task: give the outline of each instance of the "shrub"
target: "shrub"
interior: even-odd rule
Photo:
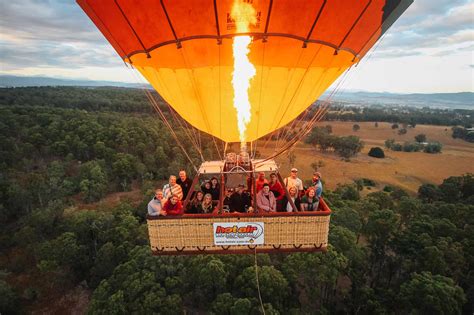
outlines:
[[[398,129],[399,127],[400,126],[396,123],[392,124],[391,128],[394,129]]]
[[[405,152],[416,152],[420,151],[423,147],[422,145],[418,143],[406,142],[404,142],[402,150]]]
[[[358,190],[360,191],[364,188],[362,187],[368,187],[370,190],[370,187],[374,187],[376,186],[376,182],[374,180],[366,178],[362,178],[360,179],[354,180],[354,182],[356,185]]]
[[[396,151],[402,151],[402,145],[398,143],[394,143],[391,148],[391,150]]]
[[[391,149],[394,144],[395,144],[395,140],[393,139],[388,139],[384,142],[386,143],[384,144],[386,148]]]
[[[433,154],[436,153],[440,153],[442,148],[442,144],[438,142],[431,142],[433,143],[429,143],[424,147],[424,151],[425,153],[429,153]]]
[[[360,125],[356,124],[354,124],[352,129],[353,129],[354,132],[358,132],[356,131],[360,130]]]
[[[405,128],[401,128],[403,129],[399,129],[398,133],[399,135],[403,135],[407,133],[407,129]]]
[[[456,127],[452,127],[452,137],[456,139],[457,138],[459,138],[464,139],[467,134],[467,132],[465,128],[454,126]]]
[[[369,150],[368,155],[375,158],[384,158],[385,156],[383,149],[379,147],[373,147]]]
[[[337,193],[340,195],[341,199],[346,200],[352,200],[356,201],[360,199],[360,195],[359,192],[357,185],[338,185],[338,186],[335,191]]]
[[[417,142],[419,143],[426,142],[427,138],[425,134],[418,134],[418,135],[414,137],[416,141]]]
[[[392,192],[394,190],[393,186],[387,185],[383,188],[384,193],[385,192]]]
[[[376,182],[374,180],[366,178],[362,178],[362,179],[364,186],[374,187],[376,186]]]
[[[345,137],[339,137],[335,145],[335,150],[340,156],[345,158],[347,159],[355,155],[359,152],[360,152],[363,147],[363,143],[358,137],[354,136],[349,136]]]

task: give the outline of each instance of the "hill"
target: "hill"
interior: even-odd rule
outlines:
[[[39,76],[20,76],[4,75],[0,75],[0,87],[18,87],[41,86],[79,86],[92,87],[111,86],[118,87],[139,88],[143,86],[138,83],[130,83],[111,81],[78,80],[63,79]]]
[[[348,102],[353,104],[368,105],[382,105],[386,106],[395,105],[419,107],[436,107],[443,108],[474,109],[474,93],[470,92],[450,93],[439,93],[425,94],[421,93],[411,94],[401,94],[381,92],[351,91],[342,91],[337,93],[333,100],[339,102]],[[22,76],[0,75],[0,87],[18,87],[41,86],[83,86],[92,87],[107,86],[137,88],[141,88],[143,84],[111,81],[77,80],[37,76]],[[325,99],[330,93],[325,93],[320,99]]]
[[[458,109],[474,109],[474,93],[470,92],[450,93],[439,93],[425,94],[421,93],[409,94],[401,94],[378,92],[355,92],[347,91],[345,92],[340,92],[334,97],[334,101],[354,103],[362,105],[378,105],[389,106],[393,105],[419,107],[457,108]]]

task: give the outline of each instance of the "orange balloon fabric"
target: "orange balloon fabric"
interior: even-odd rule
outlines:
[[[361,59],[380,37],[413,1],[405,0],[239,0],[251,4],[255,11],[256,23],[249,25],[249,33],[237,33],[235,17],[230,14],[234,0],[78,0],[79,4],[112,45],[123,60],[133,65],[171,106],[187,121],[197,128],[227,142],[240,142],[237,124],[237,112],[233,105],[233,90],[232,81],[233,63],[232,40],[234,36],[245,35],[252,36],[249,57],[257,72],[251,80],[248,93],[251,106],[251,118],[245,134],[247,141],[253,141],[283,126],[293,120],[309,106],[346,70]]]

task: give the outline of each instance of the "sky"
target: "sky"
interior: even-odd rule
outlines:
[[[344,78],[341,89],[399,93],[430,93],[474,91],[474,1],[458,0],[416,0],[358,65],[352,68]],[[45,76],[59,78],[116,81],[137,83],[136,74],[129,70],[114,50],[77,4],[71,0],[16,0],[14,1],[0,1],[0,74],[35,76]]]

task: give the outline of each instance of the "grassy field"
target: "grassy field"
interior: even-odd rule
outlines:
[[[321,122],[318,126],[332,125],[333,134],[340,136],[356,135],[366,144],[361,152],[349,162],[342,161],[340,157],[332,153],[322,153],[316,150],[311,146],[300,142],[294,149],[296,156],[294,166],[300,170],[299,174],[302,179],[310,179],[312,172],[311,163],[321,160],[325,165],[320,169],[326,187],[333,189],[340,183],[350,183],[359,178],[367,178],[375,180],[380,188],[387,184],[397,186],[411,192],[415,193],[420,185],[424,183],[440,184],[442,180],[450,176],[458,176],[469,172],[474,174],[474,144],[458,139],[452,139],[451,134],[451,127],[423,125],[418,125],[414,128],[409,128],[406,135],[398,135],[397,130],[391,130],[391,123],[379,123],[377,128],[373,122],[358,123],[362,129],[356,132],[351,129],[355,122]],[[371,147],[376,146],[383,147],[386,139],[392,138],[401,143],[408,141],[414,141],[414,136],[422,133],[426,134],[428,141],[437,141],[443,144],[442,154],[429,154],[421,152],[396,152],[385,150],[386,159],[370,158],[367,154]],[[290,167],[289,160],[285,154],[276,159],[280,164],[283,177]],[[270,143],[265,149],[261,147],[257,148],[263,156],[270,154],[274,146]]]

